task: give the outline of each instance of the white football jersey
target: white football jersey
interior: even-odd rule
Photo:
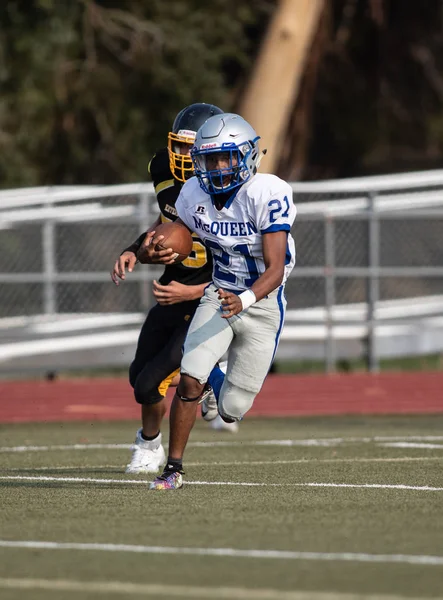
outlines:
[[[197,177],[193,177],[185,183],[176,202],[176,210],[181,220],[204,241],[205,245],[212,250],[214,260],[213,281],[216,286],[227,290],[240,291],[250,288],[253,284],[265,271],[265,264],[263,258],[262,238],[263,234],[286,230],[288,234],[284,283],[295,264],[295,246],[290,231],[296,215],[296,210],[292,198],[292,188],[285,181],[271,174],[257,174],[241,186],[232,200],[220,210],[216,209],[210,196],[200,188]]]

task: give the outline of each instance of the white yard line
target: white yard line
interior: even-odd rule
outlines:
[[[77,450],[111,449],[131,449],[131,444],[72,444],[68,445],[63,445],[37,446],[33,445],[25,446],[0,447],[0,453],[29,452],[43,452],[47,451],[70,450],[68,451]]]
[[[287,460],[247,461],[214,461],[186,462],[186,467],[248,466],[253,465],[257,466],[270,465],[281,465],[323,463],[361,463],[408,462],[431,461],[443,461],[443,456],[421,456],[419,457],[381,457],[367,458],[357,457],[324,459],[310,458]],[[34,472],[47,471],[76,471],[106,469],[114,469],[118,472],[123,473],[124,464],[98,464],[55,466],[45,466],[28,468],[20,467],[12,467],[3,470],[10,472],[15,472],[30,471]]]
[[[407,435],[405,436],[376,436],[372,438],[374,441],[381,442],[387,441],[406,440],[439,441],[443,442],[443,435]]]
[[[373,437],[325,438],[291,439],[248,441],[249,440],[235,441],[197,441],[188,443],[188,447],[230,447],[263,446],[281,446],[288,447],[292,446],[313,447],[332,447],[348,443],[365,443],[406,442],[410,441],[427,442],[442,442],[434,447],[443,449],[443,436],[375,436]],[[39,452],[65,450],[69,451],[76,450],[85,450],[106,449],[115,450],[124,449],[126,450],[131,448],[131,444],[103,443],[88,444],[44,445],[4,446],[0,447],[0,453],[27,452]]]
[[[203,599],[213,598],[219,600],[235,598],[239,600],[404,600],[402,596],[388,596],[361,594],[307,591],[291,591],[229,587],[203,587],[180,585],[156,584],[142,584],[114,581],[97,581],[83,582],[74,580],[52,579],[36,579],[0,578],[0,588],[7,589],[30,590],[43,590],[63,592],[74,592],[135,595],[162,597],[165,596],[169,597]],[[418,600],[408,596],[407,600]]]
[[[308,458],[289,460],[248,461],[243,461],[221,462],[217,461],[207,462],[186,462],[186,466],[224,466],[271,465],[288,464],[334,463],[361,462],[359,463],[374,462],[403,462],[426,461],[443,460],[443,456],[425,456],[421,457],[383,457],[365,458],[361,457],[339,458],[326,459]],[[121,465],[115,465],[116,468],[121,467]],[[74,467],[78,469],[80,467]]]
[[[266,559],[289,560],[328,561],[374,563],[380,563],[384,564],[393,563],[414,565],[443,566],[443,556],[394,554],[379,554],[340,552],[334,553],[268,550],[221,548],[183,547],[153,546],[97,543],[69,543],[26,540],[20,541],[0,540],[0,547],[7,548],[37,549],[44,550],[66,550],[120,552],[148,554],[182,555]]]
[[[313,487],[336,488],[386,489],[407,490],[415,491],[442,492],[443,487],[421,486],[417,486],[402,484],[386,484],[370,483],[358,484],[323,482],[278,483],[258,482],[212,481],[191,481],[185,480],[186,485],[217,486],[270,487]],[[0,480],[9,481],[26,481],[49,482],[76,483],[121,484],[125,485],[129,484],[146,485],[147,479],[110,479],[78,477],[25,476],[21,475],[19,476],[11,475],[9,476],[1,476]]]
[[[379,444],[384,447],[401,448],[409,448],[430,449],[439,449],[443,450],[443,443],[438,444],[432,443],[407,442],[390,442],[386,443]]]

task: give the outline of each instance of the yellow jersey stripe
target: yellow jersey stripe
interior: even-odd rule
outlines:
[[[174,179],[169,179],[171,180],[166,180],[160,183],[156,186],[155,187],[155,193],[158,194],[165,189],[166,189],[173,186],[175,181]]]

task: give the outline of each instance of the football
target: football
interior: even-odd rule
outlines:
[[[180,263],[188,257],[192,249],[193,244],[193,240],[190,232],[184,225],[173,222],[168,223],[162,223],[155,228],[155,238],[159,235],[163,235],[164,239],[156,245],[156,250],[171,248],[177,255],[173,263]]]

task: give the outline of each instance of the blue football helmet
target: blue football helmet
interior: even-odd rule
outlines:
[[[194,165],[194,170],[203,191],[209,194],[218,194],[235,190],[251,178],[257,171],[262,154],[259,149],[258,141],[260,138],[250,124],[238,114],[225,113],[212,116],[198,129],[191,155]],[[220,164],[219,158],[223,159]]]

